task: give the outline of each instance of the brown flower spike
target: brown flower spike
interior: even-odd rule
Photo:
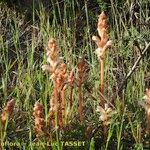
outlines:
[[[9,101],[8,101],[6,105],[2,111],[1,117],[1,121],[3,125],[4,127],[6,123],[6,122],[11,114],[13,113],[14,108],[15,104],[15,100],[13,99]]]
[[[107,31],[107,24],[106,20],[107,18],[104,12],[102,12],[99,16],[97,28],[99,37],[95,36],[92,37],[92,40],[95,41],[98,47],[96,50],[96,53],[99,59],[103,59],[105,57],[105,53],[107,49],[107,48],[111,46],[112,42],[113,41],[109,40],[109,37]]]
[[[49,71],[47,72],[51,73],[51,79],[53,79],[55,73],[58,72],[58,68],[57,70],[59,64],[62,63],[62,59],[63,58],[59,57],[59,51],[57,47],[57,45],[55,39],[54,40],[53,38],[49,40],[48,44],[48,48],[46,49],[47,61],[49,64],[50,65],[43,65],[42,67],[43,71]]]
[[[38,137],[44,135],[45,131],[45,123],[43,110],[43,106],[38,102],[36,102],[33,109],[35,111],[33,112],[35,127],[34,125],[35,129],[36,135]]]

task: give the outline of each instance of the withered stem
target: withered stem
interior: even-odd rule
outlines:
[[[78,90],[79,92],[79,109],[80,121],[82,122],[84,117],[83,114],[83,101],[82,88],[82,84],[79,84]]]
[[[73,98],[73,86],[71,86],[70,93],[70,110],[72,108]]]

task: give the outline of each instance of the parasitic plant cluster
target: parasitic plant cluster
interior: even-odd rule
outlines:
[[[53,82],[54,89],[50,100],[50,119],[49,123],[51,127],[53,127],[57,124],[60,128],[63,128],[65,124],[65,108],[66,104],[65,97],[65,91],[68,86],[72,87],[71,88],[70,101],[70,106],[72,106],[72,104],[73,96],[72,98],[74,79],[74,74],[72,70],[69,74],[67,67],[67,66],[63,61],[63,60],[59,55],[59,50],[57,47],[57,45],[55,39],[50,39],[48,43],[48,47],[46,51],[47,59],[47,63],[48,61],[49,65],[43,65],[42,68],[44,71],[48,71],[50,74],[50,78]],[[56,124],[55,120],[57,120],[57,122]]]
[[[33,109],[34,113],[33,111],[34,121],[35,126],[34,124],[34,126],[36,134],[37,137],[42,136],[44,135],[45,131],[45,122],[43,110],[43,107],[40,103],[36,102]]]
[[[42,68],[44,71],[48,71],[50,74],[50,78],[53,82],[53,90],[50,101],[50,106],[49,123],[50,127],[54,127],[56,125],[60,126],[58,127],[62,129],[65,125],[65,119],[67,115],[66,106],[70,106],[70,110],[72,108],[73,100],[74,99],[73,95],[73,91],[75,87],[76,84],[78,88],[79,101],[79,105],[78,109],[80,118],[81,123],[82,122],[84,117],[83,106],[83,94],[82,87],[87,78],[87,69],[88,63],[82,58],[80,59],[78,64],[77,65],[77,77],[75,77],[75,73],[74,70],[68,71],[67,66],[63,61],[62,57],[59,56],[59,50],[56,43],[55,39],[50,39],[48,43],[48,47],[46,51],[48,65],[43,65]],[[68,104],[67,99],[69,99],[69,105]],[[69,97],[67,97],[68,95],[68,91],[69,91]],[[68,89],[70,88],[70,91]]]
[[[50,75],[50,78],[53,82],[53,91],[51,95],[50,101],[49,120],[49,124],[51,128],[53,128],[57,125],[58,127],[62,129],[66,125],[65,118],[67,116],[66,112],[66,107],[68,106],[72,107],[74,97],[73,95],[73,91],[76,85],[78,89],[78,99],[79,103],[78,110],[79,114],[80,122],[83,122],[84,118],[84,103],[83,86],[84,82],[88,79],[88,65],[87,61],[83,58],[79,58],[79,63],[77,63],[77,72],[75,77],[75,71],[68,71],[67,65],[64,63],[63,59],[59,54],[59,50],[56,43],[56,40],[52,38],[52,39],[49,40],[47,49],[46,50],[47,59],[48,65],[43,65],[42,67],[43,71],[47,71]],[[106,50],[111,46],[111,42],[108,35],[106,19],[106,15],[102,12],[99,17],[97,30],[98,30],[99,37],[95,36],[92,38],[96,43],[98,47],[96,50],[96,53],[100,62],[101,72],[100,76],[101,76],[100,92],[104,95],[104,63]],[[104,106],[109,105],[101,98],[102,99],[100,105],[100,107],[104,109],[100,118],[106,118],[100,120],[103,121],[103,125],[108,126],[109,118],[112,116],[109,116],[109,110],[111,113],[109,106],[107,106],[107,110]],[[68,95],[68,87],[70,87],[70,91],[69,98],[67,97]],[[69,106],[67,100],[69,99],[70,104]]]
[[[1,122],[3,126],[4,128],[5,126],[7,121],[12,114],[14,110],[15,105],[15,101],[16,100],[12,99],[11,100],[7,102],[6,106],[3,108],[1,116]]]
[[[57,47],[57,45],[55,39],[50,39],[48,43],[48,47],[46,51],[47,59],[47,63],[48,61],[49,65],[43,65],[42,68],[44,71],[46,70],[51,74],[50,79],[52,79],[54,87],[54,92],[53,90],[52,96],[50,100],[50,126],[54,127],[55,125],[55,117],[57,118],[57,122],[61,128],[63,126],[64,112],[64,95],[63,93],[65,89],[65,84],[67,77],[67,67],[65,63],[63,62],[62,58],[59,57],[59,50]]]

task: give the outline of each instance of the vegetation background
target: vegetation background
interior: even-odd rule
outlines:
[[[140,55],[140,50],[144,50],[146,43],[150,42],[150,0],[42,0],[4,0],[0,2],[0,99],[1,113],[8,100],[14,98],[16,103],[13,114],[8,121],[4,131],[1,124],[0,137],[1,149],[18,149],[22,150],[35,149],[71,150],[82,149],[97,150],[101,149],[116,150],[125,150],[133,149],[137,150],[150,149],[150,138],[146,131],[146,117],[144,109],[139,104],[145,94],[145,89],[150,87],[150,47],[147,51],[128,80],[120,93],[116,92],[132,67]],[[73,107],[69,110],[68,123],[69,125],[63,130],[54,129],[51,131],[53,142],[57,142],[57,145],[50,147],[46,145],[42,146],[36,146],[32,144],[38,141],[42,143],[46,141],[49,135],[42,137],[37,137],[34,129],[33,108],[36,101],[40,102],[44,108],[44,118],[47,123],[49,115],[49,102],[53,89],[53,85],[48,74],[43,72],[41,66],[46,63],[46,49],[48,41],[50,37],[54,37],[60,50],[60,54],[63,58],[69,69],[76,69],[80,58],[84,57],[88,63],[89,71],[88,80],[85,82],[82,90],[84,94],[84,111],[85,117],[83,123],[80,122],[78,114],[78,92],[76,88],[74,92]],[[109,126],[107,138],[105,140],[102,135],[102,123],[99,118],[100,114],[96,110],[100,97],[98,90],[99,84],[99,75],[100,69],[98,60],[95,54],[96,45],[92,40],[92,36],[97,34],[97,22],[98,16],[103,10],[107,14],[109,27],[109,34],[110,38],[113,42],[113,46],[108,51],[105,63],[105,95],[110,102],[115,93],[117,95],[113,104],[115,113],[112,118]],[[87,141],[84,146],[78,147],[62,146],[60,141]],[[2,145],[6,141],[12,142],[25,143],[19,146]]]

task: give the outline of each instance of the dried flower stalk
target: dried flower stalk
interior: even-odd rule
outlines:
[[[8,121],[9,115],[10,117],[13,112],[15,104],[15,100],[14,99],[10,99],[12,100],[8,101],[6,105],[2,111],[1,118],[2,125],[5,126],[7,119]]]
[[[84,80],[85,82],[88,76],[87,71],[88,66],[87,68],[87,64],[88,65],[84,58],[81,58],[77,66],[78,68],[78,86],[79,100],[79,109],[78,107],[80,117],[80,121],[82,122],[84,118],[83,109],[83,97],[82,86],[84,82]]]
[[[92,40],[95,41],[96,45],[97,43],[98,48],[96,49],[96,53],[100,62],[100,83],[101,81],[100,86],[100,91],[104,96],[104,68],[105,56],[106,50],[110,47],[112,42],[111,41],[110,39],[109,41],[109,37],[107,31],[107,21],[106,23],[107,18],[104,12],[102,12],[99,16],[97,28],[99,37],[95,36],[92,37]],[[101,105],[104,107],[105,100],[103,99],[102,98]]]
[[[58,100],[59,104],[58,102],[58,116],[59,120],[58,120],[60,128],[63,128],[64,127],[65,115],[65,90],[67,86],[66,85],[68,76],[67,72],[67,68],[66,64],[62,63],[60,66],[59,71],[59,73],[56,79],[56,83],[58,92],[58,98],[59,96]]]
[[[35,126],[34,126],[36,134],[37,137],[42,136],[44,135],[45,131],[45,122],[43,110],[43,106],[38,102],[36,102],[33,109],[35,111],[33,113]]]

